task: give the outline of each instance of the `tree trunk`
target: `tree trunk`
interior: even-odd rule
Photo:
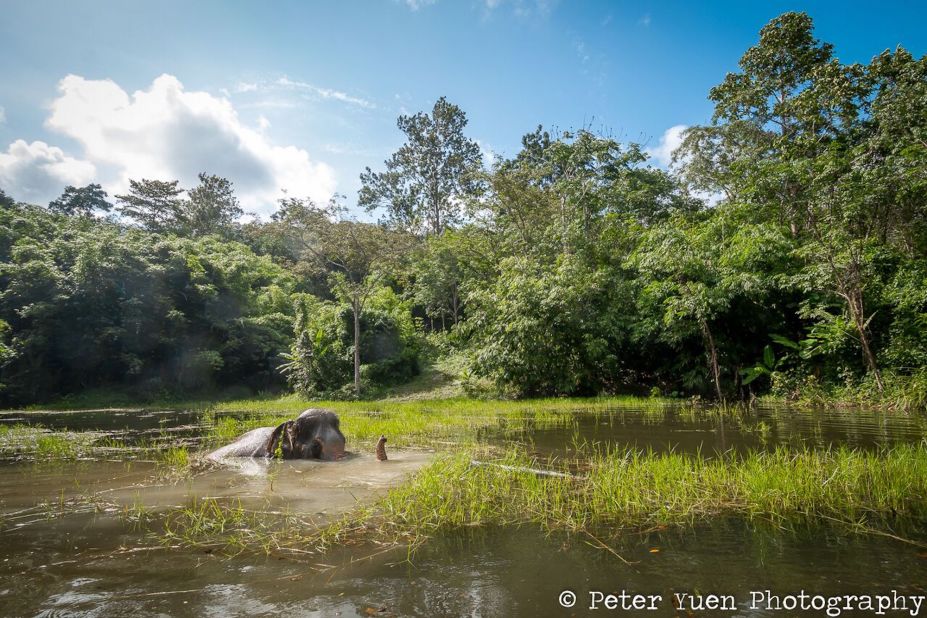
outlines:
[[[852,291],[843,295],[848,304],[849,311],[852,319],[857,329],[865,361],[868,369],[874,376],[880,395],[884,393],[884,386],[874,353],[871,347],[867,332],[867,328],[863,298],[861,291],[858,286]]]
[[[356,298],[352,303],[354,316],[354,381],[356,394],[359,397],[361,393],[360,372],[360,304]]]
[[[717,397],[720,402],[724,400],[721,389],[720,378],[720,371],[718,361],[718,355],[713,336],[706,320],[702,317],[700,324],[707,349]]]
[[[562,196],[560,200],[561,236],[562,250],[564,254],[570,254],[568,239],[566,217],[566,198]]]

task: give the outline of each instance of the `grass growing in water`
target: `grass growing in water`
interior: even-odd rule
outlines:
[[[0,426],[0,457],[23,459],[32,459],[39,461],[73,460],[83,456],[90,450],[93,443],[99,436],[95,433],[75,432],[51,432],[40,425],[15,424],[7,426]]]
[[[886,526],[896,521],[924,522],[927,517],[927,446],[920,444],[899,446],[880,453],[841,449],[793,452],[785,449],[710,459],[683,454],[610,451],[593,454],[585,475],[571,478],[549,477],[492,466],[473,466],[466,456],[457,455],[441,458],[406,485],[392,490],[381,503],[383,518],[378,525],[425,531],[465,526],[537,523],[553,528],[580,530],[691,524],[719,516],[739,516],[751,521],[762,520],[780,524],[829,520]],[[502,463],[517,468],[537,467],[538,463],[513,450]]]
[[[546,529],[603,535],[668,526],[689,526],[718,517],[732,517],[781,528],[803,525],[847,525],[851,530],[889,534],[898,527],[921,528],[927,521],[927,444],[919,443],[871,453],[847,449],[760,452],[711,458],[682,454],[608,450],[590,452],[582,474],[554,477],[535,474],[528,468],[549,467],[551,462],[538,462],[516,447],[490,465],[473,465],[469,451],[443,455],[372,506],[366,506],[319,530],[300,524],[271,527],[265,519],[249,519],[240,507],[224,506],[214,501],[189,508],[170,519],[170,539],[187,543],[271,551],[321,549],[338,544],[366,541],[416,543],[435,533],[480,526],[538,525]],[[564,462],[561,471],[570,469]]]
[[[160,452],[160,464],[174,468],[187,468],[190,463],[190,456],[187,448],[183,446],[172,446]]]
[[[416,446],[420,447],[465,446],[476,444],[481,432],[491,431],[501,437],[517,437],[533,429],[567,427],[576,423],[575,413],[629,409],[642,410],[660,420],[669,408],[669,400],[627,397],[578,399],[544,399],[517,401],[504,400],[496,401],[464,399],[405,401],[310,401],[292,397],[282,399],[241,401],[219,404],[213,409],[219,416],[211,430],[208,442],[220,445],[255,427],[276,425],[311,407],[332,408],[340,417],[342,430],[350,444],[374,444],[381,434],[388,436],[392,447]],[[238,420],[221,414],[247,412],[249,416]]]

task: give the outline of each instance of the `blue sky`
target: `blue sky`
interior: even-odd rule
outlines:
[[[41,202],[55,197],[67,183],[101,182],[111,192],[124,190],[127,178],[171,176],[189,187],[200,170],[231,177],[248,209],[269,215],[281,190],[321,199],[335,190],[354,203],[363,167],[381,168],[383,160],[403,142],[394,122],[399,114],[427,110],[442,94],[465,110],[470,121],[468,132],[489,154],[514,155],[522,135],[540,124],[561,130],[586,126],[646,145],[658,153],[668,128],[707,122],[712,110],[706,94],[756,41],[760,27],[787,10],[806,10],[815,20],[817,37],[832,43],[843,62],[865,62],[882,50],[902,44],[918,57],[927,52],[927,3],[895,1],[874,9],[871,3],[829,2],[557,2],[553,0],[402,0],[325,2],[179,2],[3,0],[0,35],[0,187],[18,199]]]

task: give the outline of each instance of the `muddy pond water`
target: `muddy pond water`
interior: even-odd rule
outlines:
[[[588,537],[543,533],[535,527],[475,529],[433,537],[410,558],[404,549],[358,546],[338,549],[310,562],[248,551],[237,555],[161,544],[125,516],[134,510],[179,507],[198,497],[234,500],[247,509],[296,514],[308,523],[322,522],[380,494],[430,460],[425,450],[392,450],[387,467],[378,464],[370,453],[357,453],[341,462],[256,462],[206,471],[180,481],[164,479],[153,462],[126,459],[115,453],[87,460],[63,462],[0,460],[0,616],[565,616],[600,615],[681,616],[755,616],[830,615],[824,610],[786,609],[802,591],[830,599],[842,595],[900,595],[892,599],[927,596],[927,549],[885,536],[857,535],[827,529],[781,531],[725,520],[687,530],[661,530],[630,534],[610,541],[614,553],[595,547]],[[525,422],[516,436],[502,426],[484,430],[479,438],[489,445],[517,440],[541,457],[569,457],[580,443],[713,455],[718,452],[786,447],[821,448],[842,444],[867,450],[924,440],[927,424],[922,416],[864,410],[810,411],[768,408],[731,418],[682,410],[621,409],[577,412],[567,425]],[[0,412],[0,424],[39,424],[51,430],[92,431],[130,443],[161,439],[194,447],[214,417],[198,411]],[[621,592],[653,596],[656,610],[622,609]],[[617,608],[590,609],[598,593],[616,595]],[[885,615],[926,615],[926,606],[917,614],[910,599],[905,610],[891,609]],[[561,603],[563,590],[576,594],[576,605],[566,609]],[[877,613],[844,609],[839,614],[856,618]],[[710,593],[720,596],[722,607],[710,610]],[[927,538],[906,535],[909,540],[927,545]],[[688,604],[678,610],[676,593]],[[777,600],[753,596],[767,591]]]

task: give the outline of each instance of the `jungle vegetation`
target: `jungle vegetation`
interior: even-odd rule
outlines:
[[[540,127],[524,135],[520,152],[484,165],[463,110],[441,97],[432,110],[397,119],[407,141],[379,170],[365,169],[357,204],[382,218],[372,224],[350,219],[340,196],[323,205],[296,197],[283,198],[271,220],[243,223],[232,180],[200,173],[198,186],[185,188],[174,180],[134,179],[128,194],[109,197],[99,185],[68,187],[49,205],[24,204],[0,192],[0,400],[5,404],[35,403],[98,388],[124,388],[141,397],[190,393],[299,391],[302,395],[356,397],[385,384],[405,382],[436,358],[454,357],[463,384],[514,397],[613,394],[746,398],[767,393],[788,398],[846,396],[927,402],[927,57],[917,58],[901,47],[883,52],[866,64],[843,64],[830,44],[816,39],[808,15],[788,12],[769,22],[732,72],[707,94],[716,107],[708,125],[690,127],[669,171],[653,165],[641,144],[623,143],[585,129],[553,133]]]

